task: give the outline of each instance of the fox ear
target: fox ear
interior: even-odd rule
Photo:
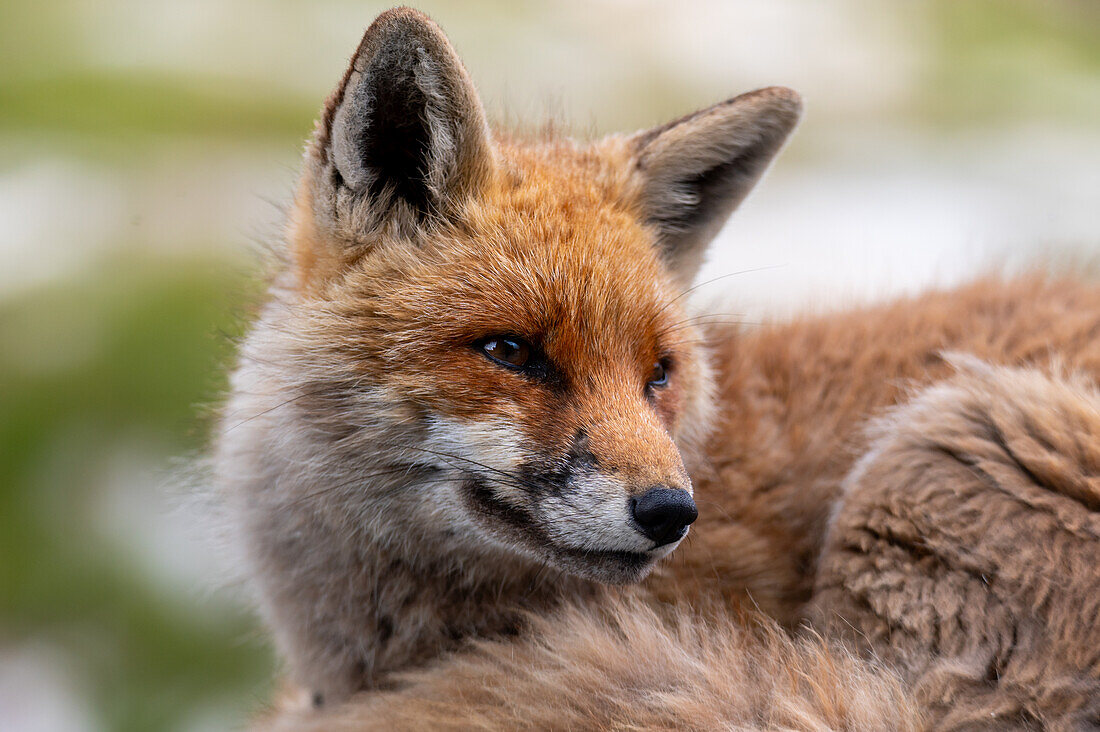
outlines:
[[[368,226],[396,217],[404,221],[420,222],[427,214],[445,214],[455,201],[475,191],[490,174],[493,164],[491,147],[484,111],[468,74],[441,29],[424,14],[404,7],[383,12],[367,29],[343,81],[326,104],[316,143],[333,184],[337,208],[353,207],[355,220]]]
[[[645,220],[657,229],[663,254],[673,272],[685,283],[693,279],[702,261],[706,246],[759,179],[797,123],[801,112],[801,100],[794,91],[779,86],[747,93],[656,128],[636,134],[631,141],[634,147],[634,161],[641,185],[640,202]]]

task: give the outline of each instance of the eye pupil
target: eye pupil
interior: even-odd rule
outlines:
[[[519,339],[499,337],[487,339],[482,346],[483,351],[491,358],[506,365],[517,367],[522,367],[528,362],[531,352],[531,347],[526,342]]]
[[[668,373],[665,364],[661,362],[656,362],[654,366],[652,374],[648,383],[649,387],[661,387],[666,385],[668,381]]]

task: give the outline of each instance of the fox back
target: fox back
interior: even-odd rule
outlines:
[[[287,232],[287,255],[265,309],[242,347],[215,459],[259,604],[294,677],[321,702],[380,684],[387,672],[431,659],[468,636],[513,632],[523,612],[640,580],[682,541],[696,515],[690,475],[712,416],[712,379],[699,332],[684,310],[684,296],[710,240],[766,168],[799,118],[798,96],[782,87],[751,92],[654,129],[582,145],[559,139],[524,141],[491,131],[473,85],[442,31],[416,11],[398,8],[372,23],[315,128]]]

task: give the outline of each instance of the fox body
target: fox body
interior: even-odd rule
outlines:
[[[645,603],[716,601],[727,607],[747,600],[785,623],[794,622],[811,594],[816,559],[842,479],[859,455],[866,418],[897,401],[909,384],[934,381],[951,372],[939,353],[961,349],[991,361],[1048,364],[1054,352],[1070,367],[1100,374],[1100,296],[1085,284],[1034,279],[988,282],[869,310],[747,331],[690,317],[685,296],[709,241],[759,178],[797,122],[801,104],[790,89],[753,91],[655,129],[581,145],[558,139],[524,141],[490,132],[472,83],[442,32],[422,14],[401,8],[384,14],[370,27],[316,127],[287,231],[288,256],[257,323],[243,345],[216,451],[216,469],[245,557],[245,570],[294,680],[320,706],[388,683],[393,673],[427,663],[471,638],[509,636],[566,601],[596,607],[620,595]]]
[[[479,642],[425,669],[402,674],[399,690],[364,693],[328,710],[286,711],[264,722],[280,730],[452,729],[693,730],[1071,730],[1094,729],[1100,714],[1100,624],[1097,619],[1100,549],[1100,396],[1095,377],[989,364],[970,357],[952,356],[955,374],[917,390],[875,420],[862,456],[844,480],[832,507],[807,616],[814,629],[786,633],[770,622],[731,614],[729,606],[680,602],[658,613],[638,599],[562,609],[530,620],[521,637]],[[912,303],[935,308],[944,299]],[[863,661],[852,654],[855,647],[868,651]]]

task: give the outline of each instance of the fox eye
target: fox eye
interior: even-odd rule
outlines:
[[[480,347],[484,354],[494,361],[511,368],[524,368],[531,359],[533,348],[529,343],[519,338],[504,336],[494,336],[480,342]]]
[[[666,386],[668,382],[668,365],[663,361],[659,361],[654,364],[652,373],[647,383],[647,388],[660,388]]]

